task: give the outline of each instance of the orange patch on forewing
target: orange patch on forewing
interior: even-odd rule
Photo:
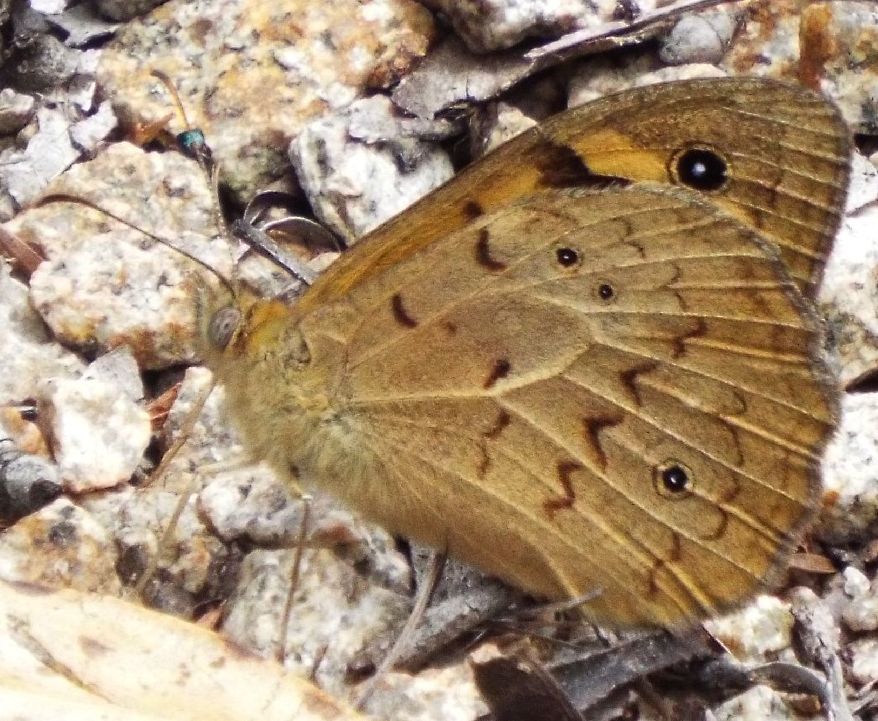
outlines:
[[[629,136],[608,128],[603,130],[577,136],[573,147],[593,174],[631,179],[641,181],[668,182],[666,156],[662,153],[639,148],[634,144]]]

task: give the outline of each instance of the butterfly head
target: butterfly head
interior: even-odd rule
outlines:
[[[195,309],[197,329],[197,350],[207,366],[222,380],[227,380],[230,373],[250,359],[256,360],[262,349],[276,347],[272,342],[286,325],[285,321],[289,315],[289,308],[284,302],[264,298],[235,284],[217,286],[201,277],[197,283],[195,295]]]

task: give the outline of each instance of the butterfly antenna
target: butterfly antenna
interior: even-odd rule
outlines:
[[[193,127],[190,123],[177,89],[171,78],[161,71],[153,68],[152,75],[161,81],[170,94],[185,130],[176,135],[177,145],[184,154],[196,160],[207,175],[213,192],[215,221],[226,236],[233,236],[273,262],[294,277],[310,286],[316,278],[316,274],[277,245],[267,232],[246,221],[236,221],[230,229],[226,222],[219,205],[219,168],[201,130]]]
[[[231,281],[210,265],[167,239],[157,235],[137,225],[89,200],[68,194],[59,193],[44,196],[37,201],[33,207],[39,207],[57,202],[67,202],[86,206],[133,230],[138,232],[155,241],[172,249],[203,268],[216,277],[233,298],[238,296]]]
[[[195,159],[209,177],[213,176],[216,168],[216,164],[203,132],[200,128],[193,127],[190,122],[176,86],[169,76],[157,69],[153,69],[150,73],[163,84],[170,95],[182,123],[184,130],[176,135],[178,147],[184,154]]]
[[[154,69],[150,73],[159,80],[165,87],[170,96],[178,114],[184,130],[175,136],[179,150],[186,156],[196,160],[207,177],[212,194],[214,221],[222,234],[228,238],[231,234],[221,209],[219,199],[220,169],[214,158],[211,150],[201,129],[192,126],[186,113],[185,108],[175,84],[170,77],[160,70]]]

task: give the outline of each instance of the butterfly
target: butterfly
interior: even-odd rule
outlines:
[[[550,598],[576,598],[600,590],[584,610],[607,625],[679,627],[740,604],[777,580],[818,506],[820,455],[836,423],[835,387],[821,354],[821,327],[811,305],[845,200],[851,140],[836,106],[810,90],[761,78],[685,80],[637,88],[563,112],[510,141],[359,241],[294,302],[260,297],[236,281],[198,283],[196,307],[205,361],[225,388],[228,408],[254,458],[267,460],[291,484],[323,488],[386,529],[436,547],[528,592]]]

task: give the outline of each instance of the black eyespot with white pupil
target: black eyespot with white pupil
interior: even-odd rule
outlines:
[[[236,307],[228,306],[218,311],[212,316],[208,328],[208,338],[211,344],[218,350],[224,350],[232,339],[239,324],[241,319],[241,313]]]
[[[689,481],[688,474],[681,466],[675,465],[662,470],[662,480],[666,490],[673,493],[680,492],[686,489]]]
[[[708,192],[721,190],[728,182],[728,163],[721,155],[711,149],[694,147],[686,149],[676,157],[674,171],[678,182],[693,189]]]
[[[614,297],[615,293],[613,286],[608,283],[601,283],[597,289],[597,293],[599,298],[606,301],[610,300]]]
[[[671,458],[653,468],[653,482],[657,493],[664,498],[674,501],[685,498],[691,494],[695,480],[691,469],[676,459]]]
[[[694,481],[692,471],[685,465],[673,459],[669,459],[654,468],[654,479],[657,492],[665,498],[677,499],[687,496],[691,493]]]
[[[579,253],[574,249],[567,247],[561,247],[556,250],[556,257],[559,264],[564,267],[571,267],[577,264],[579,260]]]

